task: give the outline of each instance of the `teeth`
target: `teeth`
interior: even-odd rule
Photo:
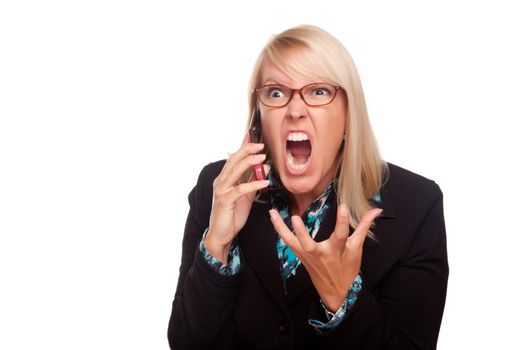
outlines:
[[[291,153],[291,152],[288,151],[287,154],[287,159],[288,165],[292,168],[296,170],[302,170],[307,166],[308,162],[308,161],[304,164],[302,164],[298,165],[294,164],[294,158]]]
[[[288,135],[287,140],[288,141],[300,141],[309,140],[308,135],[302,132],[292,132]]]

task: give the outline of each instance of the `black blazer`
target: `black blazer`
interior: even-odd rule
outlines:
[[[435,349],[446,296],[448,269],[442,194],[436,183],[389,163],[390,177],[380,192],[383,212],[373,228],[377,241],[367,238],[364,247],[361,271],[363,286],[356,302],[343,322],[330,332],[323,334],[315,334],[306,322],[308,318],[323,318],[319,298],[304,267],[300,265],[295,275],[287,280],[288,294],[284,293],[277,256],[275,231],[269,219],[270,204],[254,203],[246,225],[239,233],[242,264],[241,272],[234,276],[222,276],[210,268],[198,250],[198,245],[209,222],[212,200],[212,183],[225,164],[224,160],[204,166],[195,187],[189,195],[190,210],[187,219],[183,241],[182,262],[168,330],[168,339],[172,349],[420,349]],[[335,225],[336,206],[334,202],[314,240],[321,241],[329,237]]]

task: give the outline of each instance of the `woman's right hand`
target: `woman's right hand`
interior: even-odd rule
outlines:
[[[265,159],[265,154],[258,154],[265,146],[261,143],[249,143],[246,137],[240,149],[229,157],[221,172],[213,182],[213,199],[208,232],[205,238],[204,244],[208,252],[227,266],[230,247],[233,241],[246,222],[257,191],[268,186],[269,180],[252,180],[246,183],[237,184],[240,176],[254,165],[262,163]],[[264,164],[265,172],[267,175],[271,166]]]

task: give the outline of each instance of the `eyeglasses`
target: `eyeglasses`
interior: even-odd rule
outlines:
[[[335,98],[339,90],[344,89],[343,87],[326,83],[312,83],[314,84],[309,84],[299,89],[292,89],[283,85],[273,84],[260,87],[254,90],[254,91],[263,105],[270,107],[284,107],[289,103],[296,92],[298,92],[306,105],[314,107],[330,104]]]

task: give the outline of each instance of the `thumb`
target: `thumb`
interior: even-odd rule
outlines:
[[[351,244],[361,248],[365,239],[375,219],[380,215],[383,210],[379,208],[375,208],[366,212],[361,218],[354,232],[348,239]]]

